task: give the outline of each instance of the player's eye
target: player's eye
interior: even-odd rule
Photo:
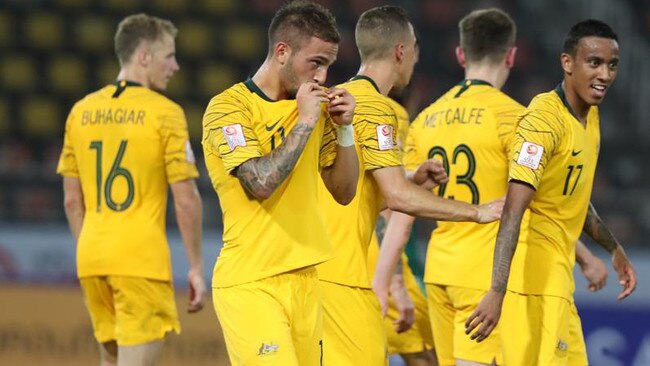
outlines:
[[[611,62],[608,64],[608,68],[612,71],[613,71],[617,70],[618,66],[618,62]]]
[[[591,67],[598,67],[600,63],[600,61],[596,59],[592,59],[588,60],[588,65]]]

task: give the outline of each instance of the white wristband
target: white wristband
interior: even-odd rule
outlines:
[[[337,136],[338,145],[345,147],[353,146],[355,142],[354,137],[354,130],[352,124],[346,125],[336,125],[335,123],[335,127]]]

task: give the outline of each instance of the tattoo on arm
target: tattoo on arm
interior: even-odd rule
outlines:
[[[257,158],[248,160],[237,168],[235,173],[242,184],[250,193],[259,198],[268,198],[275,190],[287,177],[293,169],[302,153],[313,128],[303,123],[297,123],[280,146],[267,155]]]
[[[596,212],[594,207],[590,202],[586,219],[584,224],[583,231],[593,239],[593,240],[610,253],[616,248],[619,244],[613,235],[603,222]]]
[[[499,293],[505,293],[507,286],[512,259],[514,255],[519,235],[521,218],[512,217],[504,213],[500,224],[494,252],[494,262],[492,276],[492,289]]]

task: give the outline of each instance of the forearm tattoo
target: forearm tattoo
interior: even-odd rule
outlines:
[[[291,131],[280,146],[273,150],[267,155],[257,158],[248,160],[237,168],[236,175],[242,184],[249,192],[258,197],[260,196],[267,197],[271,195],[280,184],[284,181],[294,168],[299,158],[302,153],[312,131],[313,127],[299,122]]]
[[[500,224],[494,252],[494,260],[492,276],[492,289],[500,293],[505,293],[507,286],[512,259],[514,255],[519,235],[520,225],[520,220],[510,217],[505,213]]]
[[[594,207],[590,202],[586,219],[584,224],[583,231],[593,239],[593,240],[610,253],[619,245],[617,241],[613,235],[603,222],[596,212]]]

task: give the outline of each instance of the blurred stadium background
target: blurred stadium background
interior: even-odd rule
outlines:
[[[282,4],[282,0],[0,0],[0,192],[0,365],[77,365],[95,363],[98,356],[74,272],[74,244],[68,231],[62,206],[61,180],[55,173],[67,113],[75,101],[115,79],[118,69],[111,42],[117,23],[126,15],[141,11],[171,19],[179,28],[176,53],[182,70],[172,79],[167,95],[182,105],[186,110],[192,142],[202,174],[198,184],[204,199],[206,276],[210,276],[221,242],[221,215],[203,163],[200,144],[202,112],[212,96],[253,73],[267,52],[266,29],[274,11]],[[421,44],[420,60],[407,94],[407,106],[412,116],[459,80],[463,75],[452,54],[457,42],[457,22],[469,10],[499,5],[513,16],[518,25],[517,64],[504,90],[526,105],[533,95],[551,89],[562,79],[558,59],[564,35],[572,24],[589,16],[610,22],[620,36],[621,60],[618,78],[601,109],[602,149],[592,201],[617,237],[624,243],[639,273],[639,286],[632,298],[616,304],[617,282],[611,268],[608,288],[596,294],[587,293],[585,284],[577,271],[576,301],[580,310],[592,365],[650,365],[650,251],[647,242],[650,232],[650,122],[650,3],[646,0],[524,0],[484,1],[426,0],[381,1],[373,0],[319,0],[336,14],[343,37],[337,62],[332,66],[328,79],[330,86],[356,74],[359,60],[354,43],[354,22],[365,9],[386,3],[402,5],[410,11]],[[211,302],[199,316],[184,316],[186,262],[171,212],[168,216],[175,277],[184,334],[170,337],[163,358],[163,365],[228,365],[225,349]],[[422,221],[415,226],[419,244],[413,249],[415,266],[420,265],[431,224]],[[606,253],[589,245],[600,257],[607,258]]]

